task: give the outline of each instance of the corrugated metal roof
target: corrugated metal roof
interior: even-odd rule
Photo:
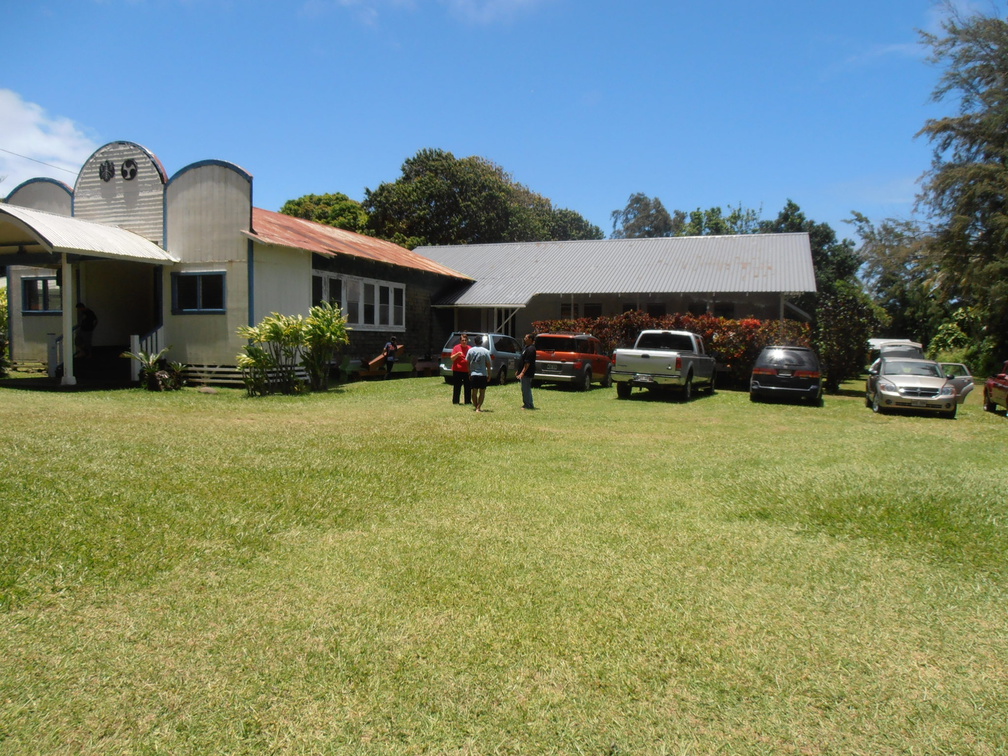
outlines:
[[[119,228],[76,218],[0,203],[0,221],[7,220],[34,242],[23,246],[27,252],[52,252],[101,258],[122,259],[140,262],[173,263],[179,260],[154,243],[132,232]],[[4,233],[5,240],[12,233]]]
[[[258,242],[272,245],[309,251],[326,256],[347,255],[403,267],[411,268],[454,278],[468,280],[469,276],[391,242],[275,212],[254,208],[252,217],[253,229],[248,236]]]
[[[414,251],[475,279],[475,284],[441,301],[439,305],[521,307],[538,294],[745,293],[765,292],[794,294],[816,290],[809,238],[807,233],[790,233],[639,239],[623,239],[422,247]]]

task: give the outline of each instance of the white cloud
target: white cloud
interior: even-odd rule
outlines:
[[[16,92],[0,88],[0,196],[5,196],[23,181],[37,177],[53,178],[72,185],[83,163],[98,147],[97,143],[84,133],[80,127],[68,118],[51,116],[39,105],[26,101]]]
[[[471,24],[486,25],[504,21],[510,21],[518,15],[543,5],[551,0],[439,0],[442,4],[448,7],[452,14]]]

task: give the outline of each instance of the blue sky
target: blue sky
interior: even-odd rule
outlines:
[[[928,118],[954,112],[955,103],[935,104],[929,98],[941,72],[928,61],[916,30],[940,31],[941,9],[928,0],[746,0],[290,0],[1,0],[5,35],[0,57],[0,197],[31,176],[51,176],[72,184],[81,165],[96,148],[115,139],[140,143],[159,157],[170,175],[195,160],[222,159],[239,165],[254,175],[254,204],[277,211],[284,201],[309,193],[342,192],[359,201],[366,190],[398,178],[403,160],[428,147],[484,157],[503,167],[514,179],[612,233],[611,215],[636,191],[658,198],[671,210],[743,205],[770,219],[792,198],[812,220],[830,223],[841,237],[854,234],[844,221],[854,209],[875,220],[912,217],[919,177],[930,166],[931,145],[915,135]]]

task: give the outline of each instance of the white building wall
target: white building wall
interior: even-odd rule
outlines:
[[[172,346],[168,356],[171,360],[194,365],[233,365],[245,341],[237,336],[238,327],[249,323],[248,252],[249,240],[242,232],[250,228],[252,201],[252,177],[237,166],[219,160],[190,165],[173,176],[167,185],[165,237],[168,250],[182,261],[164,270],[162,279],[163,297],[163,343]],[[223,273],[225,277],[225,311],[221,313],[192,313],[178,314],[173,312],[173,273]]]

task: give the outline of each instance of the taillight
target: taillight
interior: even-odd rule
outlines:
[[[816,380],[820,379],[820,373],[816,371],[798,370],[794,372],[794,377],[799,378],[816,379]]]
[[[678,355],[677,354],[675,366],[675,371],[680,372],[682,368],[682,357]]]
[[[753,368],[752,374],[757,375],[761,375],[776,376],[778,371],[775,368],[763,367]]]

